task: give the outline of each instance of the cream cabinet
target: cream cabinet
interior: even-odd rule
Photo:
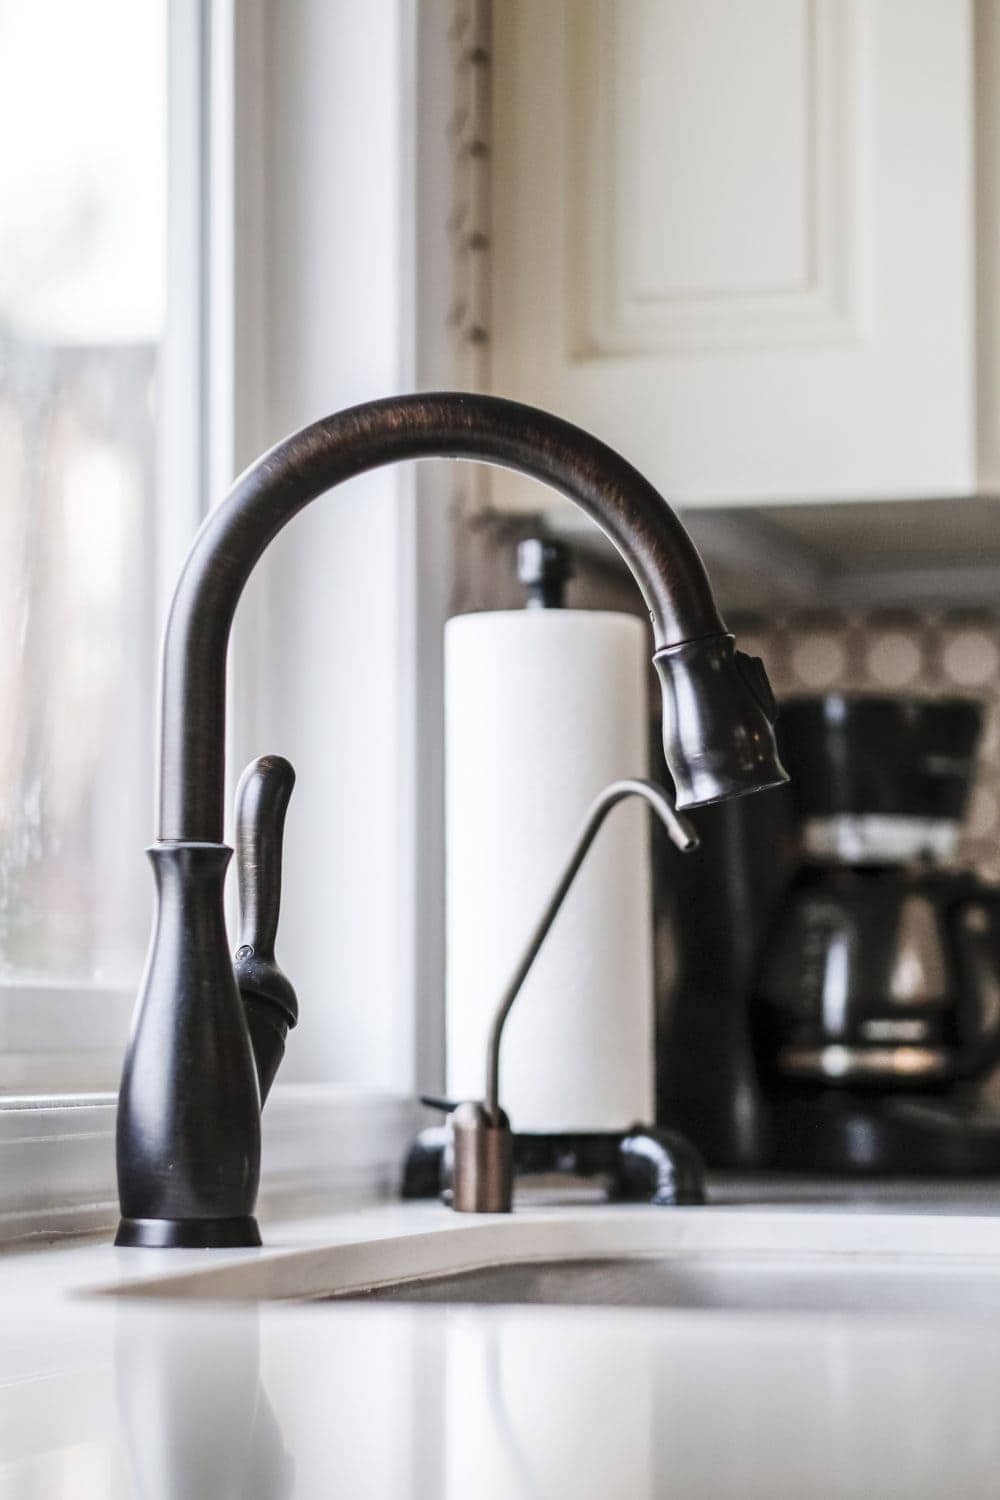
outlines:
[[[493,5],[491,388],[548,407],[600,433],[683,505],[964,495],[979,490],[976,354],[975,7],[969,0],[500,0]],[[504,475],[495,482],[497,504],[537,507],[537,492]]]

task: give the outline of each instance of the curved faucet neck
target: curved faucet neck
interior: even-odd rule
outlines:
[[[435,392],[369,402],[315,423],[276,446],[241,475],[222,504],[208,516],[194,543],[178,583],[165,633],[162,674],[159,839],[219,842],[223,837],[226,665],[229,636],[237,603],[257,562],[277,533],[309,502],[349,478],[398,461],[434,457],[465,458],[511,468],[552,487],[576,503],[609,537],[634,575],[650,611],[656,650],[725,632],[702,562],[678,518],[656,490],[625,460],[590,434],[550,414],[499,397]]]

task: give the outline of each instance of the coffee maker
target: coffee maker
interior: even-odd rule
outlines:
[[[682,946],[673,1008],[660,1020],[660,1108],[663,1121],[689,1131],[713,1164],[835,1173],[957,1174],[1000,1171],[1000,1107],[992,1102],[989,1085],[1000,1055],[1000,894],[957,863],[957,848],[982,721],[981,707],[972,701],[832,694],[788,700],[779,719],[779,743],[793,782],[752,815],[742,809],[699,829],[706,847],[699,879],[714,890],[714,907]],[[684,902],[685,917],[713,897],[707,887]],[[684,1046],[690,1059],[686,1079],[678,1060]]]

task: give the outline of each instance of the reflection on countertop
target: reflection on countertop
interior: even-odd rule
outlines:
[[[340,1495],[378,1500],[550,1497],[737,1497],[993,1495],[1000,1456],[1000,1331],[989,1320],[896,1313],[690,1311],[670,1308],[470,1307],[247,1302],[86,1295],[91,1288],[147,1277],[219,1265],[213,1252],[135,1252],[92,1243],[0,1257],[0,1500],[97,1500],[106,1497],[279,1500]],[[541,1245],[543,1233],[564,1234],[562,1214],[592,1228],[617,1224],[633,1235],[738,1243],[744,1226],[762,1243],[768,1227],[805,1253],[825,1240],[941,1251],[968,1246],[978,1275],[1000,1275],[1000,1189],[989,1186],[862,1188],[757,1181],[716,1183],[716,1208],[687,1210],[526,1208],[519,1216],[474,1227]],[[433,1205],[383,1205],[307,1224],[270,1227],[270,1250],[237,1252],[232,1265],[317,1264],[324,1245],[398,1244],[400,1233],[425,1246],[466,1233],[462,1222]]]

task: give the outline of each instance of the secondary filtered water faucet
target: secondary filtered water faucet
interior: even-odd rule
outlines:
[[[496,397],[445,393],[411,395],[367,403],[313,424],[273,448],[248,469],[202,527],[178,579],[163,646],[158,840],[149,850],[159,896],[152,940],[122,1079],[116,1130],[121,1219],[116,1244],[154,1247],[259,1245],[254,1215],[260,1162],[260,1110],[295,1018],[295,994],[272,960],[281,829],[293,775],[279,756],[257,762],[241,785],[237,838],[245,922],[234,970],[225,929],[222,888],[231,851],[223,842],[226,667],[229,634],[238,600],[258,559],[283,526],[311,501],[350,477],[396,461],[434,457],[464,458],[510,467],[555,488],[579,505],[605,532],[632,571],[649,609],[662,694],[664,751],[681,811],[786,781],[771,730],[776,711],[762,662],[737,651],[717,609],[702,562],[675,512],[633,467],[593,436],[545,412]]]

